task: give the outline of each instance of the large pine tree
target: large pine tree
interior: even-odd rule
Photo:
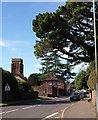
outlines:
[[[38,41],[36,41],[35,50],[35,54],[37,57],[41,57],[45,56],[48,52],[55,50],[57,50],[58,56],[71,62],[75,62],[76,64],[82,62],[82,61],[87,62],[93,61],[95,59],[94,48],[94,39],[93,20],[93,10],[92,6],[93,6],[92,2],[66,2],[66,4],[65,5],[58,8],[56,12],[51,13],[45,12],[47,13],[39,14],[37,15],[35,21],[34,19],[32,23],[33,27],[33,31],[36,32],[36,36],[40,38],[40,40]],[[98,2],[95,3],[96,19],[96,28],[98,32]],[[97,35],[97,40],[98,38],[98,33]],[[97,46],[98,48],[98,43]]]

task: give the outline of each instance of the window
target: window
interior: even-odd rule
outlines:
[[[48,82],[48,85],[52,85],[52,82]]]
[[[61,82],[57,82],[57,85],[61,85]]]

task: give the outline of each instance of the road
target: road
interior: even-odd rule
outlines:
[[[40,118],[40,120],[44,120],[48,118],[63,118],[63,114],[65,110],[73,104],[73,102],[71,102],[70,103],[69,98],[61,97],[54,97],[56,98],[52,98],[51,100],[45,100],[37,102],[34,102],[26,104],[27,103],[20,105],[15,105],[4,107],[3,106],[1,113],[0,111],[0,115],[2,115],[2,118],[32,118],[37,119],[35,118]]]

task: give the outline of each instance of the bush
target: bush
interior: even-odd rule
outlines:
[[[88,79],[87,83],[91,90],[95,90],[96,88],[96,73],[94,69],[90,74]]]
[[[11,91],[11,92],[15,94],[16,93],[18,92],[18,82],[14,76],[12,76],[14,75],[9,72],[2,69],[2,90],[3,92],[7,83],[10,87]]]

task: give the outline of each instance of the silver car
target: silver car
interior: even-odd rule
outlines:
[[[70,97],[70,101],[75,100],[81,100],[81,94],[78,92],[73,92]]]

